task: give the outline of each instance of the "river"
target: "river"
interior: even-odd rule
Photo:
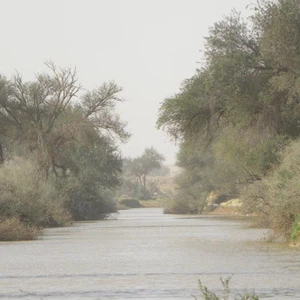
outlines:
[[[79,222],[70,227],[44,230],[44,235],[35,241],[23,242],[0,242],[0,299],[7,299],[153,299],[192,299],[191,294],[200,295],[196,285],[198,279],[218,293],[221,289],[219,278],[232,276],[231,286],[234,293],[255,289],[261,299],[300,299],[300,250],[290,248],[283,244],[269,243],[261,241],[266,231],[262,229],[249,228],[247,220],[232,217],[210,216],[187,217],[183,216],[164,215],[159,208],[123,210],[108,220],[93,222]]]

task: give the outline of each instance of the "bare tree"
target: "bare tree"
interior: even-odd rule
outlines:
[[[80,97],[81,86],[78,82],[75,68],[59,68],[52,62],[45,63],[50,73],[37,74],[35,82],[24,82],[21,75],[17,73],[10,81],[0,76],[0,125],[3,124],[3,132],[9,131],[10,140],[25,145],[31,151],[35,151],[41,169],[45,171],[46,178],[50,169],[54,171],[58,168],[65,170],[65,166],[61,158],[61,152],[67,144],[77,142],[84,136],[87,142],[88,135],[84,135],[82,131],[89,132],[95,131],[100,135],[105,135],[125,141],[129,136],[125,129],[126,124],[121,122],[114,110],[116,103],[122,101],[117,94],[122,90],[113,82],[105,83],[95,90],[87,91]],[[0,164],[4,158],[0,150]]]

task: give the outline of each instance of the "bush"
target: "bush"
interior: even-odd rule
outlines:
[[[190,209],[189,202],[184,199],[181,200],[177,198],[178,199],[174,199],[167,203],[167,207],[164,208],[164,213],[167,214],[186,214],[190,213]]]
[[[298,216],[294,222],[292,228],[291,233],[291,237],[290,239],[292,243],[297,244],[300,242],[300,216]]]
[[[0,219],[17,219],[28,226],[39,227],[61,226],[69,222],[70,218],[68,213],[64,207],[65,198],[60,195],[51,180],[46,181],[42,174],[39,171],[34,162],[15,157],[15,159],[0,167]]]
[[[165,207],[164,212],[166,214],[201,214],[203,211],[205,207],[206,203],[206,198],[207,194],[208,193],[195,190],[196,191],[191,191],[198,197],[196,197],[189,191],[183,190],[179,190],[175,195],[173,199],[172,200],[167,202],[167,206]]]
[[[0,241],[14,241],[27,240],[31,240],[35,238],[39,233],[40,231],[37,227],[31,226],[22,222],[18,219],[18,218],[14,217],[13,218],[0,220]]]
[[[282,154],[282,160],[280,165],[272,171],[273,172],[262,180],[255,183],[243,191],[244,205],[245,212],[254,212],[258,214],[260,223],[271,228],[274,233],[274,237],[281,236],[285,237],[286,240],[290,240],[292,235],[292,231],[295,231],[297,220],[300,214],[300,203],[299,199],[300,181],[300,139],[290,144]],[[293,235],[293,240],[295,237],[295,232]]]
[[[164,208],[164,213],[167,214],[199,214],[203,212],[203,208],[200,202],[201,201],[182,198],[178,198],[178,194],[177,197],[169,202],[168,203],[167,207]]]
[[[127,206],[125,207],[134,208],[140,208],[141,206],[140,202],[138,200],[134,199],[125,199],[120,201],[121,204]]]
[[[101,219],[106,218],[109,214],[117,211],[117,205],[113,198],[113,193],[109,190],[97,185],[93,182],[77,182],[71,190],[69,194],[68,207],[74,220],[78,221],[85,220],[97,220]]]

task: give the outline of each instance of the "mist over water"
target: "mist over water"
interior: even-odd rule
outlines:
[[[233,275],[231,285],[233,292],[238,293],[246,289],[254,289],[261,299],[300,299],[300,251],[278,244],[268,244],[262,241],[266,230],[249,228],[246,220],[235,218],[206,216],[194,217],[163,215],[162,210],[157,208],[154,209],[135,209],[123,211],[104,221],[76,223],[73,227],[44,230],[44,235],[38,241],[5,243],[0,243],[0,270],[0,299],[170,299],[192,299],[191,294],[199,294],[196,280],[201,279],[203,283],[216,291],[220,289],[219,277],[226,278]]]

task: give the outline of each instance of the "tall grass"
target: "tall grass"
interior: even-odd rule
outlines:
[[[201,282],[201,280],[198,281],[199,285],[199,288],[201,292],[202,299],[207,300],[227,300],[231,299],[238,300],[259,300],[258,296],[253,293],[244,292],[242,295],[234,296],[233,295],[234,298],[231,297],[231,294],[229,285],[231,278],[223,279],[221,277],[221,281],[223,289],[222,295],[218,295],[213,292]],[[196,300],[198,300],[197,296],[192,295],[192,297]]]
[[[4,219],[0,220],[0,241],[12,241],[27,240],[31,240],[37,237],[37,236],[40,232],[39,228],[33,226],[20,221],[20,219],[16,217],[11,217],[13,218]]]
[[[33,161],[20,158],[15,158],[0,167],[0,240],[14,240],[29,239],[37,234],[38,230],[45,227],[58,226],[64,225],[70,221],[70,216],[64,207],[65,203],[65,198],[59,194],[59,190],[55,187],[55,183],[50,180],[46,181],[43,175],[41,174]]]
[[[248,212],[254,212],[258,215],[261,224],[271,228],[274,233],[274,237],[283,236],[287,241],[300,242],[300,228],[299,224],[300,208],[300,139],[291,143],[282,154],[282,160],[280,165],[268,176],[244,190],[243,194],[244,202],[244,209]]]

